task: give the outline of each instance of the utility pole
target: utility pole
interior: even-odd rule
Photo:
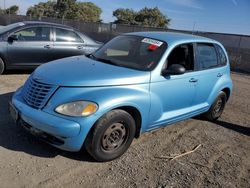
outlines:
[[[4,2],[4,10],[6,13],[6,2],[7,1],[3,0]]]
[[[194,34],[194,31],[196,23],[195,20],[193,26],[192,34]]]

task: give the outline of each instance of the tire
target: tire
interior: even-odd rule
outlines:
[[[221,91],[216,99],[212,105],[207,113],[205,113],[205,117],[210,121],[216,121],[221,115],[224,109],[225,105],[227,101],[227,97],[225,93],[222,91]]]
[[[5,65],[2,59],[0,57],[0,75],[3,74],[3,73],[5,69]]]
[[[121,110],[112,110],[103,116],[95,123],[94,128],[90,132],[87,137],[85,143],[85,147],[88,152],[95,160],[100,161],[109,161],[119,157],[128,149],[132,142],[135,136],[136,128],[135,121],[131,115],[125,111]]]

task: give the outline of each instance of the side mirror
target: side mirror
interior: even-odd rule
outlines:
[[[185,73],[186,71],[185,67],[183,65],[177,64],[172,64],[168,69],[164,69],[162,72],[163,77],[164,76],[169,75],[180,75]]]
[[[18,36],[16,35],[10,35],[8,38],[9,43],[10,42],[17,41],[18,40]]]

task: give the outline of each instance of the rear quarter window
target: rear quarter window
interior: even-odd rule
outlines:
[[[222,66],[223,66],[227,64],[227,60],[226,55],[224,51],[220,46],[216,44],[216,46],[215,44],[218,56],[219,65]]]
[[[55,29],[56,33],[56,42],[79,42],[79,43],[83,42],[82,40],[75,32],[63,29],[57,28]]]

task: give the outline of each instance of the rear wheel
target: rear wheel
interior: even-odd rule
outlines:
[[[85,146],[87,150],[96,160],[101,161],[109,161],[119,157],[127,150],[132,142],[135,135],[136,128],[135,126],[135,122],[133,118],[130,114],[125,111],[121,110],[114,110],[109,112],[99,119],[96,123],[93,130],[89,134],[85,142]]]
[[[207,113],[205,113],[206,118],[211,121],[214,121],[218,119],[221,115],[224,109],[227,99],[227,98],[226,94],[222,91],[221,91],[216,99],[212,105]]]
[[[0,57],[0,75],[3,74],[3,73],[5,69],[5,65],[2,59]]]

